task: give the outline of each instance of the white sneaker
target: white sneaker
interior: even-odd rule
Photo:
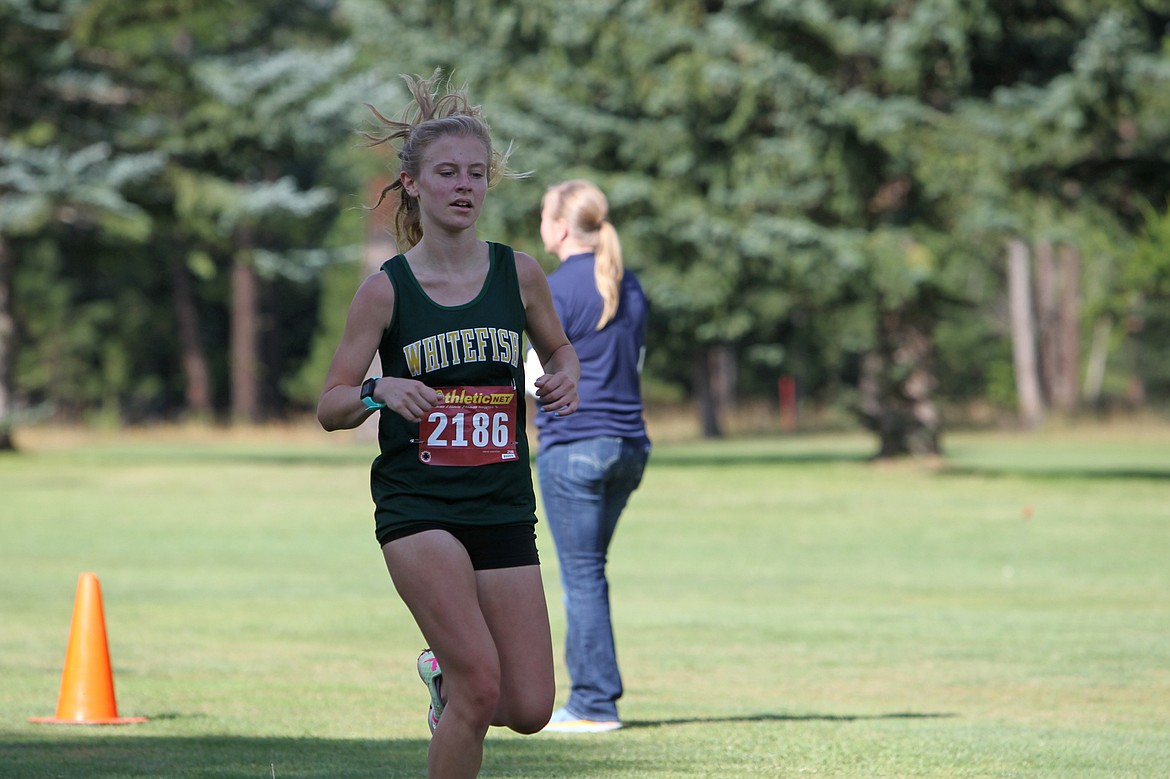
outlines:
[[[578,733],[583,734],[608,732],[620,729],[624,726],[617,720],[600,721],[583,719],[574,714],[566,708],[562,707],[554,712],[548,724],[543,728],[541,732],[566,733]]]
[[[427,717],[427,723],[430,731],[433,735],[443,710],[444,704],[441,694],[442,680],[442,673],[433,652],[428,648],[421,651],[416,664],[420,678],[428,688],[431,699]]]

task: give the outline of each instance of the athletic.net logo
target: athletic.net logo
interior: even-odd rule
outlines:
[[[516,388],[492,386],[486,387],[467,386],[463,387],[436,387],[443,400],[420,421],[419,461],[430,466],[479,466],[517,460],[517,393]]]

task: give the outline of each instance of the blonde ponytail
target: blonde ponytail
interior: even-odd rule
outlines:
[[[595,330],[602,330],[616,315],[620,301],[621,282],[624,272],[621,249],[616,230],[607,220],[602,222],[599,232],[599,243],[595,250],[595,263],[594,272],[595,284],[603,302],[602,314]]]
[[[620,302],[621,280],[625,274],[619,237],[616,230],[608,220],[608,202],[601,190],[594,184],[586,180],[576,179],[554,185],[545,192],[544,204],[552,207],[555,217],[565,219],[574,240],[593,251],[595,256],[594,271],[595,284],[603,302],[602,314],[595,329],[600,330],[615,318]]]

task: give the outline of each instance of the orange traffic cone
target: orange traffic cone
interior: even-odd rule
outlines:
[[[117,713],[99,581],[94,573],[82,573],[79,578],[66,657],[57,708],[55,717],[30,718],[30,722],[41,723],[94,725],[139,723],[147,720],[142,717],[120,718]]]

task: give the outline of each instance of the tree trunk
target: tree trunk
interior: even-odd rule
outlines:
[[[13,434],[15,407],[14,377],[12,373],[13,355],[15,347],[15,324],[11,309],[11,286],[13,277],[7,239],[0,233],[0,451],[12,451],[16,448]]]
[[[1055,339],[1058,351],[1058,356],[1052,400],[1055,407],[1066,412],[1074,411],[1077,405],[1079,379],[1080,345],[1081,289],[1080,283],[1081,261],[1079,250],[1073,245],[1063,244],[1059,251],[1060,294],[1058,308],[1058,330]]]
[[[716,380],[713,374],[713,347],[701,346],[696,351],[694,357],[694,374],[695,398],[699,412],[702,434],[705,438],[720,438],[724,434],[720,418],[722,410],[719,404],[719,393],[715,388]]]
[[[251,263],[252,237],[245,231],[241,231],[237,245],[237,254],[232,268],[231,341],[231,397],[232,421],[236,423],[255,423],[259,421],[258,386],[258,369],[259,361],[258,348],[257,281],[254,268]]]
[[[912,455],[941,455],[941,419],[933,395],[937,383],[933,363],[934,349],[933,336],[934,314],[927,309],[926,301],[917,301],[894,311],[880,312],[877,324],[877,345],[863,358],[859,386],[859,415],[864,426],[878,435],[879,443],[878,459]]]
[[[1055,247],[1047,241],[1041,241],[1035,246],[1035,305],[1042,402],[1047,406],[1066,413],[1076,410],[1077,400],[1080,340],[1079,334],[1080,302],[1080,257],[1076,247],[1066,244]]]
[[[1112,333],[1113,322],[1111,318],[1106,315],[1097,320],[1095,325],[1087,363],[1085,380],[1083,387],[1083,400],[1091,407],[1100,408],[1101,399],[1109,350],[1109,344]]]
[[[1042,399],[1046,406],[1052,405],[1056,387],[1059,382],[1059,287],[1054,248],[1051,242],[1041,241],[1034,246],[1033,299],[1035,318],[1037,354]]]
[[[187,413],[198,419],[209,419],[212,414],[211,381],[207,358],[200,338],[199,317],[191,277],[184,258],[176,254],[172,262],[172,273],[174,302],[182,370],[185,378],[185,402]]]
[[[722,411],[734,410],[737,406],[737,362],[735,350],[730,344],[718,344],[711,347],[709,358],[709,364],[712,380],[711,386],[716,407]]]
[[[1008,243],[1007,274],[1014,370],[1020,420],[1025,427],[1034,428],[1043,423],[1044,411],[1037,364],[1035,327],[1032,310],[1032,298],[1029,274],[1029,251],[1026,243],[1019,239],[1013,239]]]
[[[1145,384],[1139,368],[1142,358],[1139,334],[1144,330],[1145,324],[1143,317],[1138,313],[1132,313],[1126,318],[1127,344],[1126,351],[1129,377],[1127,383],[1125,394],[1125,401],[1129,408],[1135,410],[1144,406],[1146,398]]]

